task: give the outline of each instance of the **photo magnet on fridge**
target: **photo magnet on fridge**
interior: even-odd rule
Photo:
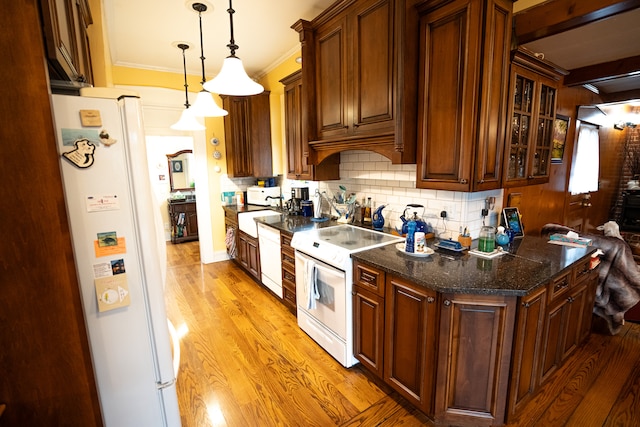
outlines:
[[[94,162],[94,157],[95,145],[87,139],[83,138],[75,141],[74,144],[75,148],[68,152],[63,153],[62,156],[65,158],[75,166],[82,169],[91,167]]]

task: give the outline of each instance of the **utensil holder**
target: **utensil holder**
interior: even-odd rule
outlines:
[[[470,236],[466,236],[460,235],[458,237],[458,242],[464,247],[470,248],[472,240]]]

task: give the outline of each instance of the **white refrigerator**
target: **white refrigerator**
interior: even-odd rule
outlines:
[[[83,96],[52,95],[53,109],[61,170],[83,308],[104,423],[106,427],[181,426],[175,383],[177,372],[174,368],[173,355],[179,355],[179,345],[170,333],[164,298],[164,286],[166,275],[166,251],[159,209],[152,193],[148,170],[140,99],[131,95],[112,99]]]

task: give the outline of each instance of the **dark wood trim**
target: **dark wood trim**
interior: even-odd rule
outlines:
[[[570,70],[570,74],[564,78],[564,86],[574,86],[606,81],[624,77],[640,71],[640,55],[638,56],[630,57],[617,60],[583,67]]]
[[[524,44],[569,30],[631,10],[640,8],[640,0],[617,1],[613,0],[551,0],[544,3],[525,10],[514,15],[515,27],[515,35],[519,44]]]
[[[618,92],[610,94],[606,94],[600,93],[599,95],[601,98],[603,103],[620,102],[627,102],[632,99],[640,98],[640,89],[631,90],[622,92]]]

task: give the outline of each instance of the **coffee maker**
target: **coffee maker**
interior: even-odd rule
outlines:
[[[298,215],[302,214],[302,201],[309,200],[309,187],[294,187],[291,191],[291,199],[290,203],[289,214]]]

